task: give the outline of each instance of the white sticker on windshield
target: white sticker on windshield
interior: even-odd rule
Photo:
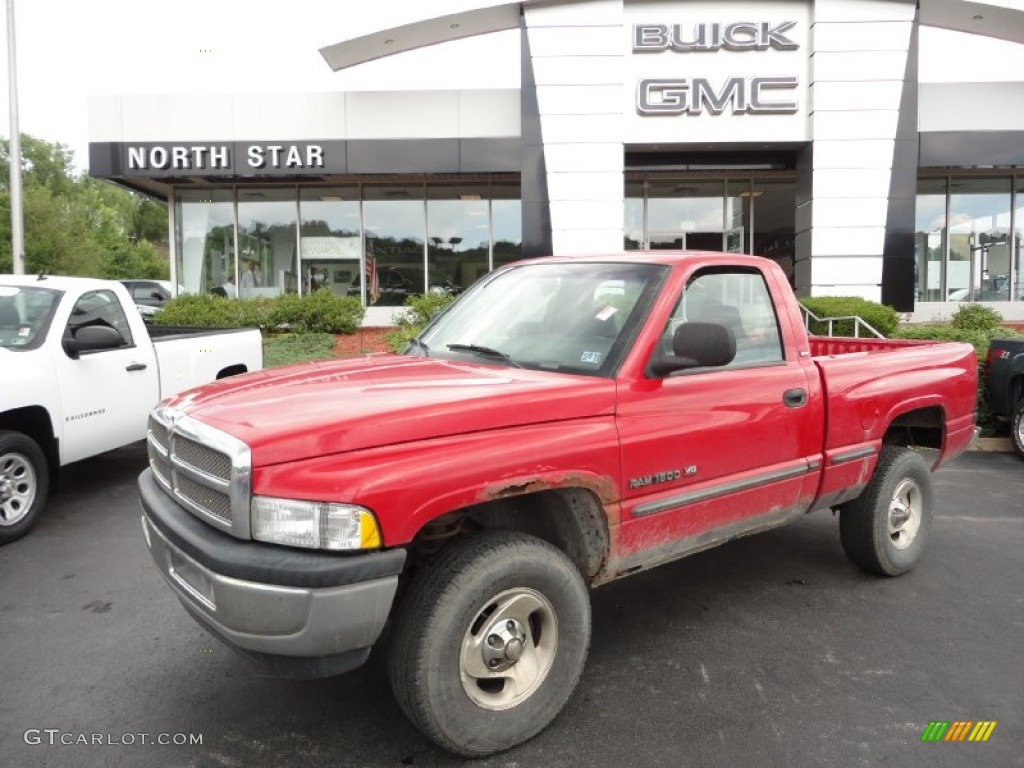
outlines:
[[[596,314],[596,319],[600,321],[606,321],[609,319],[618,311],[616,307],[610,305],[606,305],[601,311]]]
[[[590,351],[584,351],[581,357],[581,363],[600,364],[603,356],[602,352]]]

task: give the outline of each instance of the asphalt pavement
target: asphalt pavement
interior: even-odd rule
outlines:
[[[865,575],[846,560],[839,545],[837,520],[826,512],[615,583],[592,592],[594,629],[590,655],[581,685],[563,713],[545,732],[521,747],[479,762],[457,760],[436,748],[406,722],[390,695],[381,653],[375,653],[368,665],[341,678],[304,682],[273,679],[210,638],[184,611],[156,572],[142,538],[134,482],[146,459],[141,443],[71,467],[40,524],[27,538],[0,549],[0,766],[202,766],[258,768],[265,766],[640,766],[1024,766],[1024,462],[1009,454],[968,453],[936,474],[937,518],[927,553],[917,569],[898,579]],[[920,741],[930,721],[994,721],[998,723],[985,743]]]

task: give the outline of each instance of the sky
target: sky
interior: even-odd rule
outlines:
[[[126,93],[269,92],[460,88],[514,88],[519,86],[519,32],[505,32],[390,57],[334,73],[323,60],[318,48],[400,24],[488,4],[477,0],[83,0],[14,0],[20,131],[73,148],[80,171],[87,165],[89,95]],[[1024,80],[1024,46],[940,30],[922,29],[920,78],[922,82],[968,82],[982,80]],[[0,109],[0,135],[9,136],[7,77],[0,76],[4,84]],[[0,61],[7,62],[6,20],[4,16]]]

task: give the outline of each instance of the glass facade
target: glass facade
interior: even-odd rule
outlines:
[[[929,302],[954,301],[1024,301],[1020,278],[1021,255],[1021,180],[1006,176],[970,177],[949,176],[921,178],[918,182],[915,247],[917,300]]]
[[[309,292],[325,288],[336,295],[361,296],[366,305],[399,306],[411,295],[434,291],[461,292],[489,270],[522,257],[521,208],[519,182],[488,180],[480,182],[428,182],[288,187],[242,187],[174,190],[177,280],[188,293],[219,293],[226,296],[271,296],[286,292]]]
[[[624,198],[624,250],[701,250],[753,254],[769,257],[779,263],[792,281],[795,246],[795,179],[746,177],[710,180],[681,178],[626,179]]]

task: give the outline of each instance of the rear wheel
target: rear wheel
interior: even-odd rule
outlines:
[[[588,589],[578,569],[561,551],[544,541],[522,533],[496,531],[469,538],[436,557],[415,579],[396,621],[389,662],[390,679],[397,701],[410,720],[431,740],[453,753],[469,757],[484,756],[510,748],[534,736],[553,720],[571,695],[581,675],[589,647],[590,613]]]
[[[921,557],[931,526],[933,514],[933,493],[930,469],[922,457],[915,452],[901,447],[888,446],[883,449],[869,484],[859,498],[840,506],[840,537],[843,548],[850,560],[865,570],[882,575],[895,576],[911,570]]]
[[[43,453],[35,442],[21,433],[10,431],[0,431],[0,544],[9,543],[25,535],[35,523],[44,506],[48,490],[48,467]]]
[[[1017,404],[1013,414],[1011,432],[1014,447],[1018,455],[1024,458],[1024,397]]]

